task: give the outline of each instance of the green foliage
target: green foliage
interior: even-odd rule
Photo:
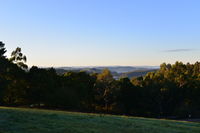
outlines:
[[[96,91],[95,99],[97,104],[96,105],[98,109],[98,105],[99,106],[103,108],[99,110],[106,112],[109,112],[109,106],[110,106],[114,103],[115,99],[115,95],[117,87],[116,84],[116,82],[113,77],[111,73],[108,69],[104,69],[101,73],[97,75],[97,78],[95,86],[95,93]]]

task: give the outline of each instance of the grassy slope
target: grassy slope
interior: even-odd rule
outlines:
[[[200,133],[200,123],[185,122],[181,122],[168,120],[162,120],[150,119],[134,117],[118,116],[106,115],[88,114],[59,111],[42,110],[32,109],[12,108],[0,107],[0,133]]]

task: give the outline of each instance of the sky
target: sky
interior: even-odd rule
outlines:
[[[200,0],[0,0],[0,41],[4,42],[7,50],[7,56],[9,57],[11,52],[17,47],[21,47],[23,52],[27,57],[29,66],[35,65],[40,66],[56,67],[61,66],[108,66],[112,65],[127,66],[157,66],[164,62],[169,63],[175,63],[175,61],[181,61],[185,63],[189,62],[193,63],[200,60]]]

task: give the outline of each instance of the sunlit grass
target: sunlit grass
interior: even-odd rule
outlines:
[[[200,123],[188,122],[183,122],[168,120],[161,120],[145,118],[135,117],[120,116],[108,115],[90,114],[86,113],[80,113],[60,111],[44,110],[34,109],[16,108],[0,107],[0,133],[200,133]]]

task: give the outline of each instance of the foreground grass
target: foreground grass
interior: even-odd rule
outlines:
[[[41,110],[35,109],[11,108],[4,107],[0,107],[0,133],[200,133],[200,123],[187,122],[183,122],[168,120],[161,120],[142,118],[121,116],[103,115],[80,113],[76,113],[60,111]]]

